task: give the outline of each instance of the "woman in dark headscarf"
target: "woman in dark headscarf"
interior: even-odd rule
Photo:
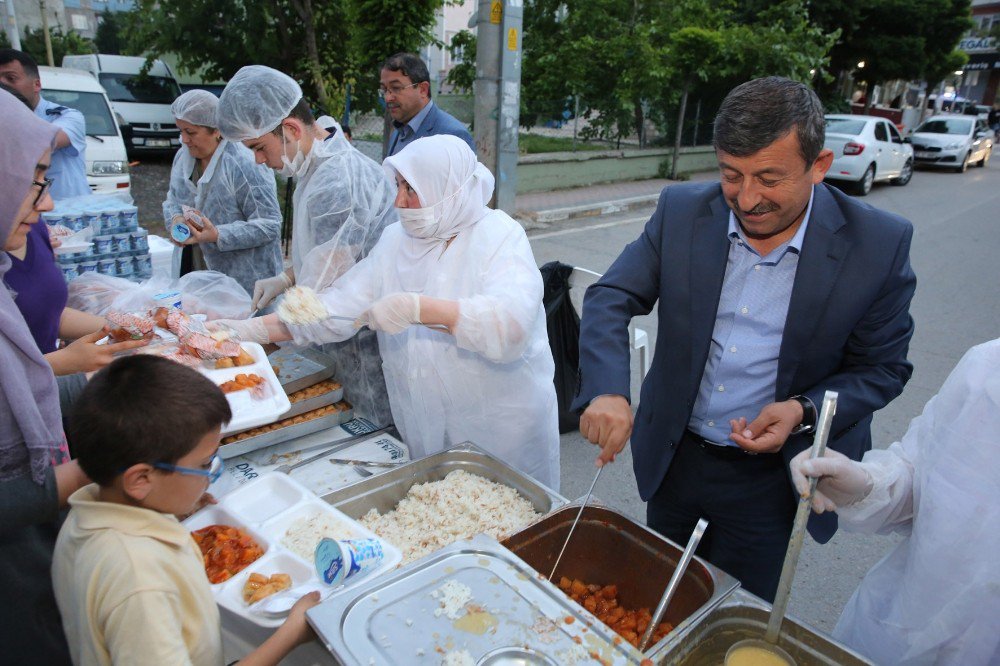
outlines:
[[[88,481],[79,468],[69,457],[61,422],[57,385],[51,369],[39,350],[5,283],[0,286],[0,582],[0,643],[5,663],[32,664],[62,664],[70,661],[52,589],[50,573],[52,553],[60,522],[60,512],[70,494]],[[0,93],[0,187],[0,239],[8,241],[17,234],[26,235],[42,212],[53,208],[45,177],[57,128],[38,118],[8,92]],[[12,264],[6,253],[0,252],[0,280]]]

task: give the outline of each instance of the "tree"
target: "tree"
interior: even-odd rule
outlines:
[[[96,47],[92,41],[81,36],[71,29],[64,33],[58,24],[49,30],[54,62],[56,66],[60,66],[64,55],[96,53]],[[21,38],[22,50],[30,55],[40,64],[45,64],[47,61],[44,32],[41,28],[34,29],[29,28],[24,31]]]
[[[384,57],[400,50],[415,50],[425,43],[441,0],[136,0],[135,8],[125,16],[126,32],[130,47],[151,57],[167,52],[176,53],[181,67],[192,72],[204,68],[205,77],[227,80],[244,65],[263,64],[286,73],[302,83],[306,96],[327,113],[343,103],[347,83],[355,83],[351,103],[361,111],[377,108],[377,65]]]
[[[122,54],[125,44],[121,34],[122,26],[116,14],[105,8],[99,16],[99,20],[94,41],[96,47],[99,53],[116,55]]]
[[[7,34],[5,30],[0,30],[0,48],[11,48],[12,46]]]
[[[453,36],[451,42],[447,47],[452,61],[457,62],[448,73],[445,81],[457,91],[469,93],[473,92],[473,87],[476,75],[475,64],[477,44],[476,35],[468,30],[462,30]]]

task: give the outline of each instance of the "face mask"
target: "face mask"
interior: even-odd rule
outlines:
[[[436,218],[434,212],[434,207],[424,207],[422,208],[398,208],[396,209],[400,222],[404,229],[410,236],[423,239],[435,237],[439,227],[439,223]]]
[[[311,160],[312,150],[307,156],[302,152],[300,143],[297,139],[296,144],[296,152],[293,158],[289,161],[283,148],[282,156],[281,158],[283,166],[278,170],[279,174],[287,178],[295,177],[300,179],[308,170]],[[282,131],[283,139],[283,146],[287,145],[285,140],[283,127]]]

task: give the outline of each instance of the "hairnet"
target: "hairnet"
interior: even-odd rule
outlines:
[[[303,96],[300,86],[286,74],[265,66],[253,65],[241,68],[226,86],[220,98],[218,112],[218,127],[224,138],[233,141],[255,139],[275,129],[289,114]]]
[[[210,92],[203,90],[190,90],[175,99],[171,106],[171,113],[177,119],[196,125],[213,128],[217,128],[217,111],[219,104],[219,99]]]

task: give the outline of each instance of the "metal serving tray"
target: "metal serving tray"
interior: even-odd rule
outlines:
[[[615,584],[618,589],[618,601],[625,608],[636,609],[643,607],[655,609],[682,554],[683,548],[611,508],[589,505],[584,510],[557,570],[555,584],[563,576],[590,584]],[[740,585],[736,579],[696,556],[690,564],[664,618],[674,626],[674,630],[658,643],[647,649],[646,655],[652,655],[674,635],[695,624]],[[581,505],[578,501],[563,507],[505,539],[501,542],[536,571],[548,576]]]
[[[470,443],[464,443],[391,470],[365,479],[328,494],[322,498],[353,519],[361,519],[372,507],[382,514],[394,509],[405,496],[413,485],[442,479],[450,472],[461,469],[513,488],[533,506],[537,513],[546,514],[567,502],[564,497]]]
[[[341,387],[299,402],[291,403],[291,408],[281,416],[281,419],[289,418],[326,406],[340,402],[343,398],[343,387]]]
[[[639,664],[643,657],[635,648],[619,639],[590,613],[570,600],[492,538],[482,534],[437,551],[393,573],[364,582],[336,594],[307,612],[308,620],[324,644],[344,664],[436,664],[448,653],[463,650],[481,665],[484,656],[502,648],[533,652],[534,661],[507,661],[490,663],[559,665],[593,663],[595,655],[605,664]],[[453,603],[452,619],[444,607],[443,594],[434,595],[449,580],[471,594],[465,604]]]
[[[268,359],[275,370],[279,380],[286,393],[290,394],[329,378],[335,374],[336,362],[334,358],[311,347],[294,347],[290,346],[281,348],[269,355]]]
[[[658,663],[685,666],[699,666],[703,664],[721,664],[729,647],[737,641],[747,638],[764,638],[770,612],[770,605],[753,595],[742,590],[738,590],[696,624],[680,635],[673,636],[650,657]],[[838,643],[830,636],[792,617],[786,616],[782,624],[778,645],[791,655],[799,665],[851,666],[870,665],[874,663],[849,648]]]
[[[333,414],[284,427],[228,444],[221,445],[219,449],[219,456],[225,459],[236,457],[258,449],[284,442],[327,429],[353,419],[353,409],[347,409]],[[289,417],[286,415],[280,418],[284,419]]]

